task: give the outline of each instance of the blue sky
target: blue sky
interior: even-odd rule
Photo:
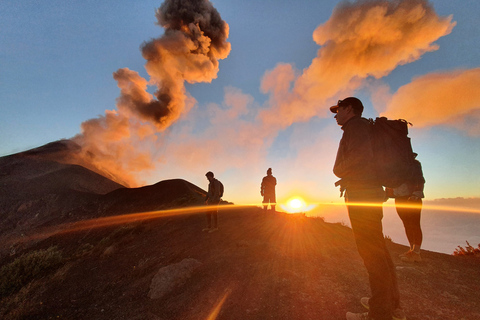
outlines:
[[[148,151],[149,170],[126,169],[137,181],[137,185],[150,184],[169,178],[182,178],[205,188],[207,182],[203,174],[211,169],[226,186],[226,199],[244,203],[260,201],[259,184],[267,168],[271,167],[279,182],[277,193],[282,200],[298,194],[311,201],[336,201],[339,193],[332,184],[336,179],[331,170],[341,131],[327,110],[331,102],[355,94],[365,103],[365,117],[375,117],[392,106],[407,106],[393,114],[415,123],[410,130],[413,146],[424,168],[427,199],[480,196],[479,179],[480,141],[479,137],[480,89],[480,25],[477,18],[480,2],[475,0],[429,1],[435,13],[451,30],[429,42],[434,48],[422,53],[412,61],[399,63],[380,76],[354,77],[328,94],[308,102],[323,101],[303,112],[303,104],[274,105],[272,93],[262,89],[268,82],[267,75],[293,75],[290,90],[327,43],[320,45],[313,40],[315,30],[329,21],[339,27],[348,23],[348,14],[335,19],[333,13],[339,1],[213,1],[212,3],[228,26],[231,50],[225,59],[220,59],[216,77],[210,82],[184,84],[189,96],[194,99],[182,116],[165,129],[150,135],[137,146],[140,154]],[[149,81],[140,47],[143,43],[162,36],[164,30],[156,24],[155,11],[162,1],[47,1],[5,1],[0,2],[0,156],[18,152],[81,133],[81,123],[104,116],[106,110],[116,110],[120,90],[112,74],[122,68],[128,68]],[[459,72],[463,78],[447,98],[432,99],[438,78],[453,79]],[[283,121],[294,108],[297,113],[291,121]],[[428,31],[414,29],[412,35]],[[426,1],[414,0],[420,6]],[[469,71],[473,72],[470,77],[463,77]],[[454,86],[447,83],[445,91]],[[324,79],[324,87],[331,85]]]

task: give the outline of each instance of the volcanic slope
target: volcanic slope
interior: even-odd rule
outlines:
[[[0,158],[0,231],[4,237],[7,233],[24,234],[34,228],[50,221],[67,217],[69,212],[90,202],[97,195],[103,194],[125,187],[101,175],[79,165],[64,163],[70,153],[74,152],[79,146],[68,140],[61,140],[38,148]]]
[[[163,181],[153,185],[137,188],[127,188],[99,174],[79,165],[67,163],[81,147],[69,140],[60,140],[34,149],[0,158],[0,257],[16,251],[19,245],[15,245],[15,238],[26,237],[36,233],[37,228],[49,226],[53,228],[57,225],[105,216],[148,211],[182,206],[204,204],[206,191],[184,180],[178,179]]]

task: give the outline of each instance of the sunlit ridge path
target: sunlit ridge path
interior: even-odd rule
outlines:
[[[104,227],[119,225],[139,221],[176,216],[205,213],[212,210],[212,206],[196,206],[191,207],[133,213],[104,217],[57,225],[39,231],[34,234],[15,239],[12,239],[8,242],[27,242],[33,240],[38,240],[47,238],[51,236],[75,232]],[[480,214],[480,209],[469,208],[448,206],[423,205],[422,209],[426,209],[438,211],[450,211],[468,213],[476,213]],[[225,212],[233,210],[263,207],[263,203],[253,203],[249,204],[238,204],[218,205],[219,212]],[[345,202],[341,201],[339,202],[320,202],[310,203],[308,207],[317,209],[325,208],[331,206],[345,206]],[[379,206],[395,208],[396,204],[381,203],[383,204],[373,203],[349,203],[349,205],[356,206]],[[415,205],[402,205],[402,207],[411,208],[416,207]]]
[[[128,223],[153,219],[202,213],[212,210],[212,206],[207,206],[196,206],[181,208],[132,213],[97,218],[56,225],[44,229],[39,231],[34,234],[25,236],[16,240],[22,242],[33,240],[45,239],[51,236],[99,228],[125,224]],[[233,205],[219,205],[219,211],[239,210],[238,209],[253,207],[250,205]]]

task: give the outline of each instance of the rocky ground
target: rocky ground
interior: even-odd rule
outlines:
[[[129,220],[124,223],[96,228],[94,222],[90,228],[50,236],[2,259],[1,265],[7,265],[24,252],[55,247],[62,252],[62,264],[53,271],[23,287],[20,291],[2,298],[0,305],[0,318],[5,319],[148,319],[154,320],[179,319],[223,319],[227,320],[248,319],[344,319],[346,311],[363,311],[358,299],[369,294],[366,271],[356,250],[351,230],[343,225],[326,223],[322,219],[279,213],[264,214],[259,208],[239,208],[225,205],[219,216],[220,230],[213,233],[202,232],[205,222],[204,213],[191,212],[147,219]],[[480,319],[480,271],[478,257],[459,257],[426,251],[422,252],[423,262],[412,264],[401,262],[397,256],[407,249],[403,246],[388,242],[397,270],[403,306],[409,320],[445,319]]]

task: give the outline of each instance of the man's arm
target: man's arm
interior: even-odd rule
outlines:
[[[211,188],[212,183],[210,182],[208,186],[208,190],[206,196],[205,202],[207,203],[212,194],[211,192],[212,190],[211,191],[212,186]]]

